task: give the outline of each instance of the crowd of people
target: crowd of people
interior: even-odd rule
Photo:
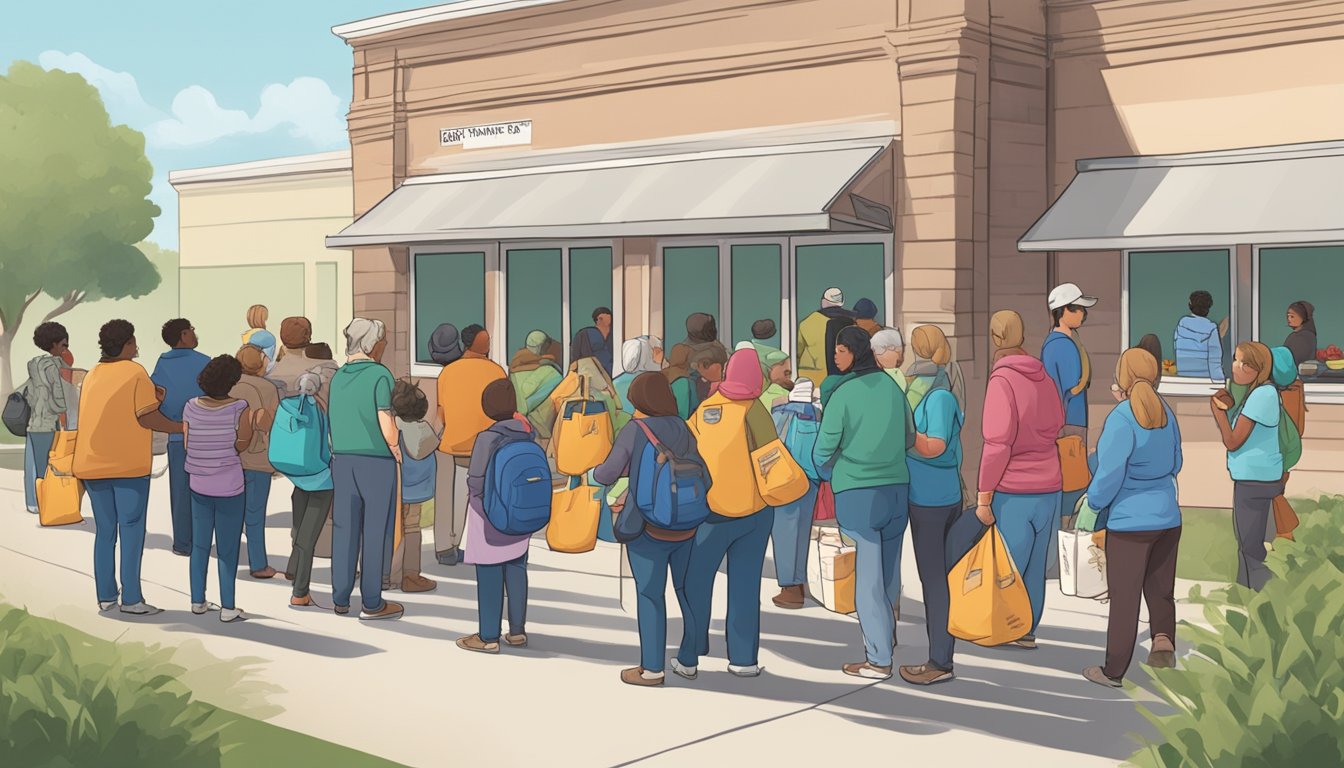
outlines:
[[[1158,392],[1163,360],[1160,341],[1150,336],[1120,356],[1111,389],[1117,401],[1088,457],[1088,397],[1094,374],[1079,332],[1098,300],[1065,283],[1046,299],[1051,324],[1038,357],[1028,352],[1028,326],[1016,311],[997,311],[989,323],[994,355],[983,403],[980,459],[974,492],[963,481],[967,387],[950,341],[937,325],[920,325],[909,334],[876,323],[876,304],[863,298],[847,309],[842,290],[832,287],[799,327],[796,380],[773,320],[759,320],[730,353],[712,315],[697,312],[685,320],[686,339],[669,347],[649,334],[623,341],[616,376],[611,310],[601,306],[573,340],[567,365],[561,342],[535,329],[505,367],[490,359],[490,331],[479,325],[440,325],[429,338],[429,357],[439,365],[433,421],[426,392],[381,363],[389,340],[382,321],[356,317],[344,331],[346,359],[338,366],[305,317],[285,317],[275,338],[264,306],[251,307],[238,350],[208,358],[189,319],[172,319],[160,329],[165,350],[150,373],[142,365],[135,327],[112,319],[99,332],[100,360],[74,389],[68,332],[56,322],[38,326],[25,396],[31,409],[26,447],[40,478],[56,431],[78,427],[72,468],[90,497],[95,522],[94,573],[99,610],[142,616],[159,612],[140,591],[154,434],[166,434],[173,552],[187,559],[192,611],[232,622],[247,618],[234,597],[244,538],[251,578],[274,578],[265,543],[269,492],[277,474],[292,483],[291,606],[313,609],[312,561],[330,540],[332,610],[370,620],[398,619],[404,611],[385,591],[428,592],[438,585],[421,573],[422,507],[432,499],[434,556],[443,567],[475,566],[479,630],[456,641],[463,650],[490,654],[527,644],[528,555],[536,487],[570,489],[591,482],[602,489],[598,536],[625,545],[637,589],[640,664],[620,673],[628,685],[659,686],[665,682],[668,575],[681,608],[683,634],[671,671],[693,681],[708,650],[715,581],[726,560],[728,669],[739,678],[760,675],[760,589],[767,549],[772,549],[780,609],[802,609],[815,511],[828,504],[855,553],[854,599],[865,657],[841,667],[847,675],[928,685],[954,679],[954,639],[948,630],[950,568],[992,526],[997,526],[1030,597],[1030,624],[1011,646],[1035,649],[1059,529],[1080,512],[1096,513],[1095,540],[1107,552],[1110,616],[1105,662],[1083,673],[1098,685],[1119,686],[1134,653],[1141,596],[1152,614],[1151,666],[1175,665],[1175,563],[1182,529],[1175,482],[1182,465],[1181,434],[1174,413]],[[1242,585],[1258,590],[1268,580],[1264,543],[1292,526],[1277,508],[1290,465],[1279,419],[1302,426],[1294,350],[1247,342],[1237,345],[1227,386],[1209,401],[1235,483],[1234,516]],[[928,655],[924,663],[895,667],[900,611],[902,550],[910,530],[927,618]],[[575,414],[609,419],[608,442],[576,475],[558,432]],[[1186,345],[1198,329],[1191,322],[1176,332],[1178,360],[1214,357]],[[218,576],[218,604],[207,599],[211,548]],[[1083,446],[1084,480],[1077,480],[1073,439]],[[1207,315],[1207,301],[1191,296],[1193,316]],[[1295,305],[1299,331],[1312,309]]]

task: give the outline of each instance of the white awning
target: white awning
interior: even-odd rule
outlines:
[[[1318,242],[1344,239],[1344,141],[1177,155],[1079,160],[1076,177],[1060,197],[1017,243],[1022,251],[1110,250],[1148,248],[1183,248],[1245,244]]]
[[[328,248],[478,240],[559,239],[826,231],[833,229],[890,229],[890,211],[885,218],[867,206],[855,205],[867,219],[833,217],[830,210],[836,200],[872,161],[889,146],[890,138],[730,149],[659,156],[626,157],[565,164],[412,177],[339,234],[326,238]]]

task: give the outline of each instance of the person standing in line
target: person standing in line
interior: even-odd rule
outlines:
[[[902,391],[903,395],[908,391],[909,385],[906,377],[901,368],[905,361],[905,347],[903,338],[899,329],[895,328],[882,328],[872,333],[872,349],[879,365],[898,385]]]
[[[688,383],[692,386],[691,395],[696,408],[718,389],[724,378],[726,365],[729,361],[726,351],[721,345],[707,345],[691,354],[691,375]]]
[[[68,350],[69,336],[64,326],[58,323],[47,321],[36,327],[33,337],[34,343],[43,353],[27,363],[28,382],[24,391],[30,410],[25,438],[24,485],[26,508],[33,514],[39,513],[35,481],[45,477],[51,450],[57,429],[61,428],[69,408],[62,372],[65,367],[62,357]]]
[[[190,588],[193,613],[199,615],[218,610],[222,622],[229,623],[247,618],[235,602],[235,585],[244,523],[245,493],[244,471],[240,455],[251,444],[256,423],[262,414],[251,410],[246,401],[232,397],[231,392],[242,376],[242,367],[234,357],[223,355],[210,360],[200,374],[198,383],[203,394],[188,401],[183,407],[183,446],[190,489],[193,528],[190,561]],[[215,547],[219,581],[220,605],[206,601],[206,586],[212,542]]]
[[[1291,330],[1283,344],[1291,351],[1295,365],[1315,360],[1317,349],[1317,334],[1315,320],[1315,310],[1312,303],[1303,300],[1294,302],[1289,306],[1286,315],[1287,325]]]
[[[279,358],[271,369],[270,377],[281,384],[282,398],[293,397],[297,392],[297,382],[299,377],[310,370],[316,363],[307,355],[312,337],[312,324],[306,317],[296,316],[286,318],[281,322]]]
[[[1199,290],[1190,294],[1188,304],[1190,313],[1178,322],[1173,335],[1173,347],[1178,375],[1186,377],[1206,378],[1219,383],[1224,382],[1222,335],[1221,327],[1208,318],[1215,300],[1208,291]]]
[[[1058,437],[1076,436],[1081,438],[1084,451],[1088,448],[1088,391],[1091,381],[1090,359],[1078,333],[1087,319],[1088,309],[1096,305],[1099,299],[1084,295],[1081,289],[1073,283],[1064,283],[1052,290],[1047,301],[1054,326],[1042,346],[1041,361],[1054,384],[1064,409],[1065,421]],[[1047,553],[1046,578],[1058,578],[1058,531],[1064,518],[1072,516],[1083,489],[1061,492],[1061,500],[1052,525]]]
[[[641,665],[621,671],[621,680],[630,685],[651,687],[664,685],[666,651],[666,581],[670,569],[674,591],[682,610],[684,635],[696,637],[695,618],[686,593],[686,578],[696,529],[673,531],[651,525],[646,517],[650,510],[639,508],[637,494],[630,493],[620,509],[615,528],[616,537],[627,545],[630,565],[638,593],[638,616]],[[653,478],[641,478],[643,455],[649,443],[645,429],[672,455],[682,461],[704,466],[695,440],[686,423],[677,413],[677,403],[665,378],[658,372],[645,372],[636,377],[629,387],[629,397],[637,416],[619,432],[609,457],[593,472],[596,483],[608,486],[627,476],[631,488],[653,483]]]
[[[856,542],[855,569],[855,603],[865,644],[865,661],[842,665],[842,672],[851,676],[875,679],[891,678],[901,586],[900,561],[909,515],[910,473],[905,459],[915,440],[906,398],[894,380],[880,369],[872,352],[868,332],[857,326],[841,330],[836,341],[835,366],[847,377],[824,409],[814,457],[815,464],[830,469],[837,521],[842,533]]]
[[[779,346],[774,342],[778,333],[776,321],[768,318],[754,321],[751,327],[752,333],[752,343],[762,361],[772,352],[780,351]]]
[[[347,363],[338,370],[331,382],[330,424],[334,494],[333,517],[332,573],[334,613],[347,616],[355,580],[356,558],[360,562],[361,620],[388,620],[401,618],[405,610],[401,604],[382,599],[383,560],[387,551],[387,540],[394,535],[398,466],[402,458],[392,405],[393,376],[380,362],[387,345],[386,328],[380,320],[356,318],[346,327]]]
[[[697,529],[687,573],[686,591],[695,620],[695,633],[684,638],[672,671],[686,679],[696,679],[699,657],[707,655],[714,583],[725,557],[728,562],[728,614],[725,626],[730,673],[738,677],[759,677],[760,603],[760,582],[775,511],[759,496],[749,445],[765,446],[778,438],[769,412],[758,402],[764,383],[755,349],[737,350],[727,364],[724,380],[713,395],[701,403],[689,424],[712,480],[708,500],[713,514]]]
[[[729,351],[719,340],[716,320],[712,315],[705,313],[693,313],[686,318],[685,325],[688,336],[682,343],[691,348],[692,383],[696,385],[696,393],[697,402],[702,401],[710,395],[717,380],[702,375],[701,365],[726,364],[729,358]]]
[[[151,375],[152,382],[166,391],[161,410],[170,419],[181,420],[185,403],[203,394],[197,380],[211,359],[198,351],[199,341],[191,322],[184,318],[176,318],[164,324],[161,331],[162,341],[171,348],[160,356]],[[186,558],[194,551],[191,544],[194,525],[194,515],[188,476],[185,467],[186,456],[182,435],[170,435],[167,448],[172,529],[172,552]]]
[[[230,395],[246,401],[256,420],[251,443],[242,454],[246,490],[245,495],[245,525],[250,576],[257,579],[271,579],[278,572],[269,565],[266,543],[266,517],[272,481],[275,471],[269,460],[269,431],[279,408],[279,389],[263,376],[267,366],[265,354],[257,347],[245,344],[235,355],[242,368],[241,378]]]
[[[165,392],[154,385],[145,369],[134,361],[138,354],[134,325],[118,318],[103,325],[99,331],[100,361],[86,377],[81,394],[81,427],[73,458],[73,473],[87,489],[95,520],[94,575],[100,611],[107,612],[116,607],[120,596],[122,614],[141,616],[158,614],[161,610],[145,602],[141,589],[141,566],[144,544],[152,458],[152,431],[181,435],[182,423],[168,418],[160,410]],[[115,570],[116,544],[121,542],[120,595]]]
[[[524,347],[516,352],[510,363],[509,376],[518,395],[518,412],[531,419],[534,413],[544,404],[564,377],[558,359],[559,355],[553,352],[560,345],[543,331],[534,330],[526,337]]]
[[[819,389],[833,367],[834,338],[838,331],[838,326],[833,333],[831,321],[841,321],[837,324],[853,323],[853,314],[844,308],[844,295],[839,287],[831,287],[824,292],[819,309],[806,317],[798,326],[798,375],[802,378],[809,378]]]
[[[1272,382],[1273,358],[1268,347],[1258,342],[1244,342],[1236,347],[1232,369],[1232,382],[1249,391],[1242,401],[1235,404],[1225,390],[1221,390],[1211,398],[1210,405],[1221,439],[1228,453],[1227,466],[1234,485],[1233,502],[1233,524],[1238,546],[1238,584],[1259,591],[1272,575],[1265,563],[1267,531],[1271,531],[1273,499],[1284,494],[1284,459],[1279,440],[1279,424],[1282,413],[1281,397]]]
[[[611,337],[613,326],[612,310],[606,307],[597,307],[591,314],[594,325],[579,330],[574,337],[571,345],[570,364],[586,358],[596,358],[606,371],[609,377],[613,375],[614,356]]]
[[[1147,351],[1133,347],[1122,354],[1116,370],[1116,382],[1125,398],[1106,419],[1097,447],[1097,469],[1087,490],[1086,503],[1106,516],[1097,529],[1105,528],[1106,570],[1110,608],[1105,665],[1087,667],[1082,674],[1090,681],[1108,687],[1119,687],[1129,667],[1135,645],[1141,596],[1148,605],[1152,635],[1149,667],[1175,667],[1176,614],[1174,595],[1178,548],[1182,529],[1177,494],[1177,476],[1182,466],[1181,436],[1175,415],[1156,391],[1159,366]]]
[[[409,380],[400,380],[393,387],[392,404],[398,429],[402,454],[401,477],[401,509],[403,534],[401,544],[390,552],[385,568],[384,589],[399,589],[408,593],[428,592],[437,588],[437,583],[421,574],[422,552],[421,514],[423,504],[433,499],[435,492],[437,450],[441,437],[425,419],[428,412],[428,400],[423,391]]]
[[[764,355],[757,350],[761,360],[761,365],[765,379],[765,388],[759,399],[768,410],[772,410],[777,405],[788,401],[789,395],[795,384],[791,377],[790,362],[788,354],[776,349],[769,349]]]
[[[316,342],[308,345],[305,351],[311,365],[308,370],[320,376],[321,380],[321,387],[317,395],[318,400],[325,409],[329,401],[329,390],[330,382],[339,366],[334,360],[330,345],[324,342]]]
[[[980,464],[976,516],[984,526],[997,525],[1030,597],[1033,619],[1029,634],[1010,644],[1027,650],[1036,648],[1036,632],[1043,615],[1048,547],[1058,528],[1056,521],[1061,497],[1062,475],[1056,438],[1064,426],[1064,411],[1058,392],[1041,362],[1024,350],[1025,332],[1021,316],[1010,310],[1001,310],[991,317],[991,339],[997,351],[988,383],[982,418],[983,449]]]
[[[264,305],[257,304],[249,307],[246,318],[249,327],[241,336],[242,343],[246,345],[250,344],[259,348],[266,354],[268,361],[273,364],[276,356],[276,341],[274,335],[267,330],[267,322],[269,318],[269,309]]]
[[[690,418],[699,404],[696,394],[696,387],[692,378],[691,363],[692,350],[687,344],[678,344],[673,346],[667,357],[667,365],[662,372],[673,392],[678,405],[678,413],[684,421]]]
[[[506,593],[509,630],[501,639],[510,647],[521,648],[527,646],[526,615],[528,592],[527,558],[531,536],[527,534],[510,535],[502,533],[491,524],[485,513],[484,494],[491,462],[498,450],[510,443],[533,440],[533,433],[529,423],[516,412],[516,393],[511,382],[505,378],[489,382],[481,395],[481,410],[493,423],[476,436],[470,454],[470,464],[467,474],[469,524],[467,530],[466,563],[475,566],[477,584],[478,632],[457,640],[456,645],[463,650],[491,654],[499,653]]]
[[[445,324],[436,329],[431,345],[433,360],[446,361],[437,381],[439,419],[444,426],[437,463],[434,534],[437,561],[442,565],[455,566],[462,561],[461,541],[466,523],[469,495],[467,482],[472,459],[471,451],[478,435],[493,425],[495,421],[484,412],[481,399],[487,386],[507,376],[505,370],[489,359],[490,335],[481,325],[470,325],[461,332],[461,342],[465,350],[459,354],[455,350],[459,338],[455,327]]]
[[[781,591],[771,601],[778,607],[789,610],[802,609],[805,604],[805,589],[814,510],[822,478],[812,458],[822,413],[813,401],[814,387],[810,379],[800,379],[786,395],[787,401],[772,408],[772,419],[785,446],[809,476],[809,491],[798,501],[776,507],[771,536],[776,578]]]
[[[641,336],[625,341],[622,347],[623,372],[613,379],[613,386],[622,404],[622,409],[632,418],[636,408],[628,400],[629,389],[634,379],[644,372],[660,373],[663,369],[663,345],[661,339],[651,336]]]
[[[334,489],[331,467],[330,420],[325,407],[316,399],[323,382],[320,374],[308,372],[299,376],[296,384],[297,394],[281,402],[278,419],[292,419],[295,430],[311,431],[318,446],[318,454],[302,457],[313,462],[295,474],[285,473],[294,487],[291,498],[293,546],[286,575],[293,583],[290,605],[294,607],[315,607],[310,592],[312,568],[318,541],[329,521]],[[282,461],[276,454],[276,442],[272,439],[270,457],[273,464]]]
[[[876,320],[878,309],[874,301],[867,298],[862,298],[855,303],[853,313],[855,317],[854,323],[872,336],[881,331],[883,327]]]
[[[912,346],[917,356],[911,374],[919,382],[924,393],[913,413],[915,440],[907,459],[910,476],[910,526],[926,612],[926,626],[929,643],[929,656],[924,664],[900,667],[899,673],[906,682],[918,685],[931,685],[954,679],[954,640],[948,630],[950,603],[947,575],[953,564],[947,556],[948,541],[955,523],[963,510],[962,459],[961,434],[965,416],[964,404],[953,389],[948,368],[952,359],[950,346],[943,331],[935,325],[918,326],[912,333]]]

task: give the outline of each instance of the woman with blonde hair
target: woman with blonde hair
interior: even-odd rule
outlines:
[[[991,317],[991,339],[997,351],[987,387],[982,419],[983,447],[979,470],[976,515],[985,526],[996,524],[1020,573],[1031,600],[1033,619],[1029,633],[1011,644],[1024,649],[1036,648],[1035,633],[1043,614],[1048,551],[1062,490],[1062,475],[1056,439],[1064,423],[1064,410],[1057,391],[1042,362],[1024,350],[1025,334],[1022,317],[1012,310],[1001,310]]]
[[[264,305],[259,304],[249,307],[246,317],[249,328],[241,335],[243,344],[258,347],[265,354],[268,361],[267,371],[273,366],[277,359],[277,343],[274,335],[267,330],[267,323],[269,316],[269,309]]]
[[[1123,352],[1116,369],[1116,383],[1123,398],[1106,419],[1097,447],[1097,466],[1085,498],[1086,505],[1101,511],[1097,528],[1106,528],[1106,563],[1110,608],[1105,665],[1089,667],[1082,673],[1089,680],[1103,686],[1120,687],[1134,652],[1141,596],[1148,605],[1152,638],[1148,666],[1172,668],[1175,664],[1174,642],[1176,623],[1174,592],[1178,547],[1182,529],[1181,513],[1177,500],[1177,476],[1182,466],[1181,436],[1175,415],[1156,390],[1161,364],[1146,350],[1136,347]]]
[[[1232,368],[1231,382],[1248,393],[1238,402],[1224,389],[1211,397],[1210,406],[1223,443],[1228,452],[1227,465],[1234,484],[1233,519],[1239,554],[1238,583],[1259,591],[1269,579],[1270,571],[1265,565],[1265,542],[1273,500],[1284,493],[1284,460],[1279,441],[1279,426],[1282,410],[1279,392],[1272,383],[1273,358],[1268,346],[1258,342],[1244,342],[1236,347]]]

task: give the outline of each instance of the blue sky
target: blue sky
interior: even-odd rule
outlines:
[[[154,200],[163,210],[149,239],[175,249],[178,241],[176,194],[167,183],[168,171],[339,149],[348,146],[345,119],[351,93],[353,59],[349,47],[330,32],[331,26],[363,18],[435,4],[432,0],[236,0],[203,4],[192,0],[80,0],[5,0],[0,33],[0,69],[8,69],[11,60],[31,60],[47,68],[78,72],[100,89],[113,121],[130,125],[146,134],[147,153],[154,166]]]

